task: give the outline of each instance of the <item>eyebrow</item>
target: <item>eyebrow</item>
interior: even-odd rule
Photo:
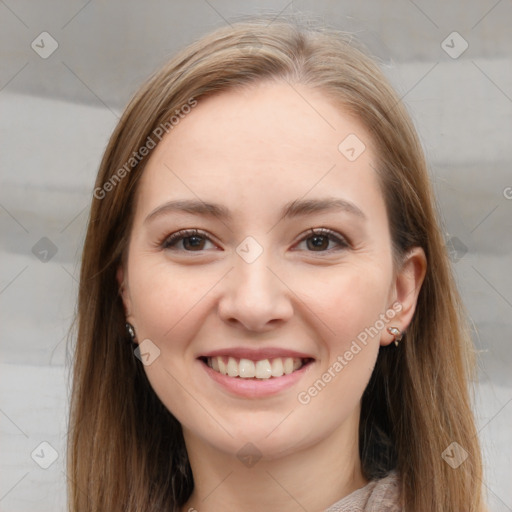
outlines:
[[[353,203],[343,199],[327,197],[320,199],[297,199],[286,204],[281,211],[281,220],[302,216],[309,214],[324,213],[331,211],[342,211],[351,214],[366,221],[366,216],[361,209]],[[222,205],[214,203],[208,203],[200,200],[192,199],[185,200],[173,200],[165,203],[153,210],[146,218],[144,223],[162,215],[175,212],[180,213],[187,213],[209,217],[214,217],[224,221],[228,221],[232,219],[233,215],[227,208]]]

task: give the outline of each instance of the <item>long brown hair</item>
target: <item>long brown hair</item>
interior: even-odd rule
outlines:
[[[193,480],[180,425],[155,395],[126,335],[124,311],[115,274],[126,253],[138,181],[161,129],[172,130],[171,117],[186,106],[209,95],[264,80],[278,80],[319,89],[359,118],[372,135],[378,159],[377,171],[386,202],[396,262],[412,247],[422,247],[429,263],[415,314],[400,347],[381,347],[373,375],[363,396],[360,426],[360,450],[363,472],[368,479],[378,478],[393,469],[398,471],[405,510],[437,512],[479,512],[482,507],[482,463],[469,394],[473,366],[472,347],[440,228],[423,152],[408,113],[375,62],[349,37],[336,31],[289,20],[257,18],[217,30],[186,48],[155,73],[132,99],[110,139],[98,173],[81,266],[68,451],[69,503],[70,511],[137,511],[178,510],[193,490]],[[468,453],[467,459],[456,469],[445,461],[444,453]]]

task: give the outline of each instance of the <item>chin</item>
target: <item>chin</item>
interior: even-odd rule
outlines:
[[[311,420],[316,416],[305,410],[303,414],[298,414],[300,409],[289,414],[293,407],[289,407],[286,412],[264,411],[234,411],[232,416],[227,413],[223,416],[224,424],[228,426],[229,434],[217,424],[202,425],[198,428],[187,429],[195,437],[200,437],[206,443],[215,449],[240,459],[246,456],[250,456],[269,461],[284,457],[307,448],[317,443],[328,434],[329,429],[327,425],[320,426],[306,421],[308,416]]]

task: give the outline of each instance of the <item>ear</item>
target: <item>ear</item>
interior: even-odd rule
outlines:
[[[126,318],[129,319],[132,310],[129,290],[126,278],[126,273],[124,268],[122,264],[117,269],[116,277],[119,287],[119,294],[122,299],[125,311]]]
[[[427,262],[425,254],[421,247],[415,247],[407,253],[399,270],[397,271],[391,292],[391,303],[398,302],[401,306],[401,310],[395,307],[391,308],[398,312],[395,317],[389,323],[387,327],[397,327],[401,332],[405,331],[412,319],[416,306],[419,293],[425,277],[427,266]],[[382,333],[381,341],[381,345],[387,345],[394,341],[394,336],[385,329]]]

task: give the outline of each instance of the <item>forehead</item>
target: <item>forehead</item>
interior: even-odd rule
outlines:
[[[277,161],[289,157],[290,150],[308,160],[313,160],[321,153],[327,157],[337,158],[339,152],[338,145],[346,135],[355,134],[367,146],[371,145],[368,134],[362,124],[342,107],[333,103],[325,93],[320,90],[297,84],[292,85],[284,82],[261,82],[197,100],[198,105],[174,127],[167,137],[169,145],[174,145],[172,140],[179,133],[180,143],[185,142],[201,153],[206,151],[209,156],[218,156],[228,161],[233,152],[225,152],[227,147],[238,149],[243,147],[247,159],[257,158]]]
[[[324,92],[303,85],[271,82],[263,82],[258,84],[225,92],[198,100],[198,104],[166,135],[155,149],[146,167],[140,185],[140,201],[153,204],[168,199],[168,195],[204,198],[213,195],[226,201],[230,196],[253,206],[263,201],[270,205],[274,199],[281,204],[310,193],[316,196],[339,191],[356,197],[366,190],[366,195],[380,196],[374,165],[372,142],[363,124],[339,106],[334,104]]]

